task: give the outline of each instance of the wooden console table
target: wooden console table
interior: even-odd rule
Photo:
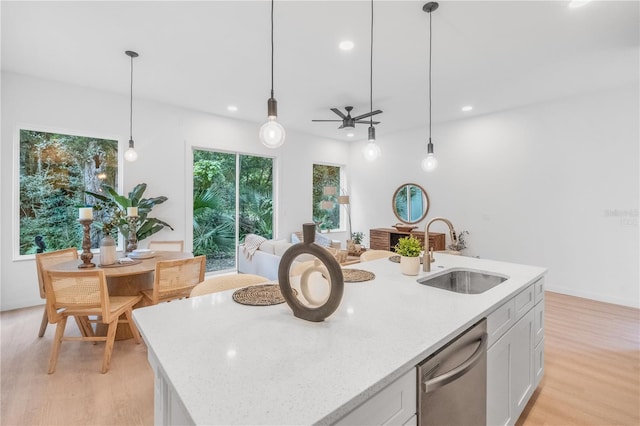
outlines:
[[[374,229],[370,229],[370,245],[371,249],[394,251],[394,247],[400,238],[403,238],[411,235],[419,239],[424,246],[424,232],[415,230],[410,232],[399,231],[394,228],[376,228]],[[436,251],[441,251],[446,249],[445,237],[445,233],[439,233],[429,232],[429,247]]]

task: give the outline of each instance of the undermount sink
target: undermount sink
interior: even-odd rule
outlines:
[[[480,294],[500,284],[509,278],[497,275],[488,273],[474,271],[462,269],[455,269],[446,272],[440,275],[425,277],[417,280],[418,283],[432,287],[464,294]]]

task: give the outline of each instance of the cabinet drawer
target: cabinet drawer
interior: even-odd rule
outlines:
[[[499,339],[515,322],[515,300],[512,298],[497,309],[488,316],[487,319],[488,347],[489,347]]]
[[[416,377],[417,373],[415,367],[408,372],[370,398],[337,422],[336,425],[399,425],[410,424],[412,417],[416,415],[416,406],[417,400],[416,385],[417,381]]]
[[[535,299],[535,303],[537,303],[544,299],[544,280],[545,279],[541,278],[539,280],[534,283]]]
[[[515,308],[516,320],[520,319],[523,316],[534,306],[535,301],[534,292],[535,292],[534,285],[530,285],[530,286],[515,297]]]

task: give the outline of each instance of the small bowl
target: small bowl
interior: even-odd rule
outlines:
[[[410,232],[418,227],[414,225],[410,225],[402,224],[398,223],[398,224],[392,226],[395,228],[399,231],[404,232]]]

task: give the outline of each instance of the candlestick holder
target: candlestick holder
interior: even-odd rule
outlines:
[[[92,219],[80,219],[79,221],[83,228],[83,236],[82,247],[83,251],[80,256],[80,257],[83,262],[82,264],[78,265],[78,268],[92,268],[96,266],[96,265],[90,261],[93,257],[91,250],[90,227],[93,221]]]
[[[128,216],[127,219],[129,226],[128,242],[126,248],[126,253],[129,253],[136,249],[137,249],[137,222],[138,216]]]

